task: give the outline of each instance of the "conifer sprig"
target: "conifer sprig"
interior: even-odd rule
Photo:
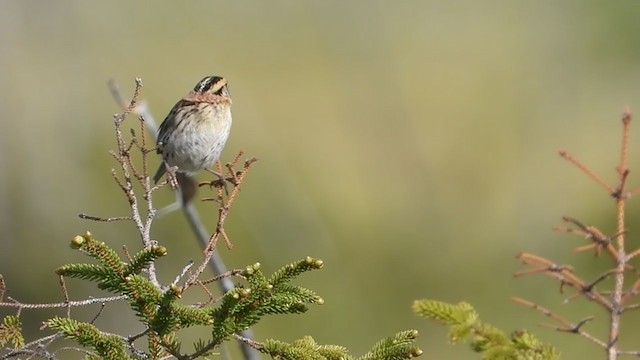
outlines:
[[[413,303],[413,309],[416,314],[450,327],[449,340],[454,343],[469,341],[473,351],[483,354],[483,359],[528,360],[557,360],[561,357],[554,347],[543,343],[526,331],[517,331],[508,335],[491,325],[480,322],[477,312],[472,306],[464,302],[453,304],[431,300],[418,300]]]

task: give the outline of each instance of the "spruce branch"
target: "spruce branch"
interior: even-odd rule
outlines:
[[[454,343],[469,341],[472,350],[483,354],[483,359],[503,359],[516,360],[520,359],[543,360],[554,360],[559,359],[559,355],[555,348],[541,342],[531,334],[525,331],[516,331],[508,335],[492,325],[481,322],[477,313],[473,307],[467,303],[450,304],[438,301],[425,299],[413,302],[413,311],[418,315],[450,327],[449,340]]]
[[[627,201],[640,192],[639,188],[627,190],[630,171],[628,164],[629,160],[630,134],[632,117],[629,109],[625,109],[622,118],[622,133],[619,159],[615,169],[617,177],[615,185],[611,185],[577,158],[566,151],[560,151],[560,156],[576,167],[589,178],[604,188],[614,202],[616,218],[616,228],[612,235],[608,235],[597,227],[568,216],[561,218],[568,225],[556,226],[555,231],[579,236],[587,241],[587,244],[576,247],[573,251],[580,252],[593,250],[597,258],[602,252],[611,259],[614,266],[593,279],[583,279],[572,266],[557,264],[543,256],[521,252],[517,256],[529,269],[515,273],[516,276],[543,274],[556,279],[560,284],[561,291],[568,286],[577,291],[566,302],[582,296],[607,311],[609,331],[606,338],[598,338],[582,329],[593,320],[593,316],[574,322],[565,319],[536,303],[516,297],[513,298],[516,303],[533,309],[545,315],[559,325],[554,327],[559,332],[578,334],[604,349],[608,360],[615,360],[621,355],[638,354],[640,350],[621,350],[619,344],[622,316],[625,311],[640,308],[637,304],[627,303],[636,297],[640,288],[640,281],[635,267],[629,261],[640,253],[640,249],[629,249],[626,237],[628,231],[625,227]]]
[[[132,257],[133,261],[127,264],[106,244],[95,239],[90,233],[75,237],[72,241],[73,247],[98,261],[101,265],[83,264],[69,264],[58,269],[58,274],[96,282],[102,288],[117,294],[124,294],[134,312],[149,329],[135,337],[127,338],[102,332],[92,324],[68,318],[57,317],[47,321],[48,328],[62,332],[66,337],[76,340],[81,346],[90,348],[98,356],[106,358],[139,358],[142,353],[134,347],[134,340],[146,334],[149,338],[150,352],[155,354],[168,353],[179,359],[195,359],[210,353],[225,341],[235,337],[257,349],[264,347],[260,343],[235,335],[257,323],[263,316],[271,314],[293,314],[307,311],[306,304],[322,304],[323,300],[311,290],[289,283],[305,272],[322,268],[323,261],[309,257],[284,266],[269,277],[263,274],[259,264],[248,266],[241,273],[247,284],[233,289],[225,294],[215,308],[196,307],[179,303],[186,288],[173,284],[164,290],[159,289],[146,277],[141,275],[145,263],[168,253],[165,248],[158,246],[148,249],[143,249]],[[182,353],[180,343],[176,336],[178,331],[193,326],[206,326],[211,328],[212,339],[200,342],[194,353]],[[394,341],[395,351],[390,343],[379,348],[392,354],[407,352],[406,344]],[[316,349],[326,352],[335,351],[335,347],[323,347]]]
[[[422,351],[413,344],[418,334],[418,332],[414,330],[407,330],[384,339],[375,344],[369,352],[357,359],[360,360],[368,360],[381,359],[396,360],[413,358],[421,355]]]
[[[22,324],[20,320],[17,316],[10,316],[5,317],[0,327],[0,346],[7,346],[5,345],[11,342],[14,348],[19,348],[24,347],[25,343],[24,338],[22,334]]]
[[[341,346],[333,345],[323,345],[317,344],[313,338],[309,336],[304,337],[291,343],[270,339],[255,348],[277,360],[305,360],[309,359],[326,360],[395,360],[410,359],[422,355],[422,351],[413,344],[417,335],[417,331],[413,330],[409,330],[395,334],[380,341],[373,346],[371,350],[362,356],[356,358],[348,354],[347,349]]]
[[[63,333],[65,337],[75,340],[82,345],[92,348],[96,355],[105,360],[126,360],[141,359],[138,357],[132,357],[127,354],[126,348],[126,344],[122,337],[115,335],[106,334],[101,332],[93,325],[66,318],[54,317],[46,322],[47,326],[52,329],[57,330]]]

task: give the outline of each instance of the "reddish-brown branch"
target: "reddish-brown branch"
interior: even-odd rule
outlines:
[[[611,303],[609,327],[609,339],[608,360],[615,360],[618,356],[618,341],[620,330],[621,315],[624,308],[623,296],[624,292],[625,270],[627,266],[627,260],[624,231],[625,227],[625,206],[627,197],[625,194],[625,188],[629,173],[627,166],[628,161],[629,133],[631,118],[630,110],[626,109],[622,117],[623,129],[620,162],[617,168],[619,176],[619,181],[616,200],[617,218],[617,230],[621,235],[616,238],[617,252],[616,260],[617,260],[613,291],[611,295]]]
[[[218,211],[218,218],[216,224],[216,229],[210,237],[209,242],[204,251],[204,258],[198,267],[185,283],[183,291],[199,282],[198,277],[202,274],[213,254],[218,241],[221,237],[230,249],[232,245],[224,229],[224,225],[226,221],[230,209],[239,193],[242,183],[252,164],[256,162],[256,158],[245,160],[240,170],[236,170],[243,152],[239,152],[232,162],[226,165],[229,175],[229,177],[222,179],[217,179],[212,181],[199,183],[199,186],[207,186],[215,187],[216,191],[216,197],[202,200],[213,200],[219,204]],[[230,177],[232,188],[230,192],[226,195],[225,183]],[[223,174],[220,160],[217,164],[218,174]]]
[[[626,229],[625,230],[626,202],[632,195],[640,194],[640,188],[626,191],[630,171],[628,167],[629,156],[631,113],[627,108],[622,117],[622,135],[619,164],[615,167],[618,178],[616,186],[612,187],[605,180],[567,152],[560,150],[560,155],[605,189],[615,199],[617,232],[614,236],[608,236],[594,226],[587,225],[571,217],[562,217],[564,221],[576,227],[558,226],[554,227],[555,231],[576,235],[589,240],[590,244],[576,247],[574,251],[594,250],[597,257],[604,248],[615,262],[615,268],[602,274],[594,281],[587,283],[574,273],[571,267],[558,265],[545,258],[535,255],[523,253],[516,256],[531,268],[514,274],[520,276],[535,273],[542,273],[560,281],[561,291],[566,285],[576,289],[577,293],[566,301],[582,296],[597,303],[609,311],[609,332],[607,341],[603,342],[594,338],[589,338],[606,349],[608,360],[615,360],[623,353],[628,354],[637,353],[630,351],[621,351],[618,346],[621,316],[624,311],[640,308],[640,304],[624,306],[626,302],[640,293],[640,280],[636,281],[628,291],[624,291],[625,275],[635,268],[627,263],[640,254],[640,249],[627,253],[625,241]],[[514,301],[539,311],[564,325],[559,331],[583,333],[581,329],[590,319],[586,319],[575,325],[567,327],[567,322],[534,303],[519,299]],[[597,291],[596,285],[613,276],[613,290]]]
[[[4,297],[6,290],[6,284],[4,278],[2,274],[0,274],[0,303],[4,301]]]
[[[530,301],[517,297],[512,297],[511,300],[516,303],[530,308],[537,311],[563,326],[559,327],[550,326],[557,330],[557,331],[564,332],[576,333],[586,338],[601,347],[606,349],[607,344],[594,336],[582,330],[584,325],[592,319],[590,318],[585,319],[575,324],[559,316],[547,309]]]
[[[629,109],[627,108],[624,113],[622,117],[623,128],[622,135],[622,141],[620,161],[619,165],[617,169],[619,174],[620,183],[623,184],[628,174],[628,170],[627,166],[628,162],[629,137],[629,133],[631,120],[631,114]]]
[[[559,155],[570,162],[577,167],[589,177],[595,181],[610,193],[610,194],[614,192],[614,190],[606,181],[596,174],[585,165],[571,155],[567,152],[563,150],[559,151]]]
[[[64,302],[68,304],[70,300],[68,292],[64,278],[61,274],[59,277],[59,283],[61,287],[63,294],[64,298]],[[67,318],[70,318],[71,306],[67,306]]]
[[[630,289],[623,294],[622,299],[621,299],[623,303],[625,303],[631,298],[637,296],[640,291],[640,279],[639,279],[634,282],[634,283]]]
[[[563,216],[563,221],[570,223],[576,226],[579,229],[575,229],[559,226],[554,227],[555,231],[578,235],[579,236],[592,241],[592,244],[578,247],[573,249],[575,252],[586,251],[586,250],[595,249],[596,256],[599,256],[603,248],[607,249],[607,250],[613,258],[617,258],[617,251],[610,242],[625,232],[618,233],[611,237],[604,235],[604,233],[594,226],[587,225],[571,217]]]
[[[588,299],[598,303],[607,309],[611,308],[610,302],[595,289],[595,283],[589,284],[574,274],[572,266],[564,265],[559,265],[547,259],[537,255],[526,253],[520,253],[515,256],[527,265],[532,266],[532,269],[514,273],[514,276],[521,276],[536,273],[543,273],[548,276],[558,280],[562,285],[561,289],[566,285],[571,286],[582,295]]]

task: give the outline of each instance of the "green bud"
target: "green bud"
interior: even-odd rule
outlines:
[[[151,247],[151,249],[154,253],[155,254],[159,256],[164,256],[167,254],[167,250],[166,247],[157,245],[155,245]]]
[[[181,298],[182,290],[183,289],[175,284],[172,284],[169,289],[170,289],[177,298]]]
[[[72,240],[70,245],[72,249],[79,249],[85,242],[85,240],[83,236],[77,235]]]

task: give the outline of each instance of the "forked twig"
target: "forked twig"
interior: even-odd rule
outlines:
[[[228,196],[224,196],[223,186],[219,185],[219,180],[200,183],[199,186],[215,186],[217,195],[216,199],[203,199],[206,200],[214,200],[219,204],[218,213],[218,217],[215,231],[209,238],[205,247],[203,260],[194,272],[186,282],[184,286],[184,290],[198,283],[198,278],[204,271],[207,265],[216,254],[215,249],[218,239],[222,237],[231,249],[232,245],[228,238],[224,229],[224,225],[231,207],[239,192],[243,180],[251,166],[258,159],[252,158],[244,161],[242,169],[236,170],[236,165],[243,153],[241,151],[236,157],[233,162],[227,165],[228,170],[234,179],[233,187]],[[226,273],[226,270],[215,273],[220,274]],[[218,168],[220,168],[219,161]]]
[[[565,319],[545,308],[537,304],[518,297],[512,297],[511,300],[516,303],[530,308],[541,313],[556,322],[563,326],[558,327],[540,324],[544,326],[553,328],[558,331],[563,332],[575,333],[588,339],[601,347],[606,348],[607,344],[598,339],[592,335],[582,330],[583,326],[588,322],[592,320],[592,318],[584,319],[576,324],[573,323]]]

